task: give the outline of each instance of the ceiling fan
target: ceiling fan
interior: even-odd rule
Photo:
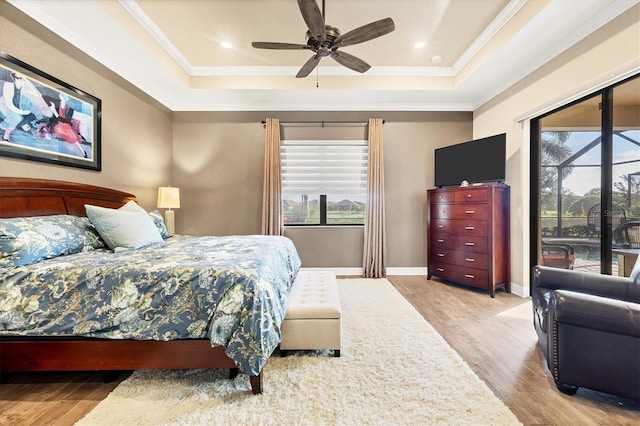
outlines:
[[[301,44],[270,42],[252,42],[253,48],[284,50],[310,50],[315,53],[302,67],[297,73],[296,78],[302,78],[308,76],[317,66],[322,58],[330,56],[339,63],[344,66],[360,73],[366,72],[371,66],[360,58],[337,50],[342,47],[349,46],[368,41],[394,31],[395,26],[391,17],[370,23],[343,34],[337,28],[324,24],[324,0],[322,2],[322,14],[315,0],[297,0],[302,15],[308,28],[306,34],[307,44]]]

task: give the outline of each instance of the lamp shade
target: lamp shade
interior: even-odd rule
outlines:
[[[180,208],[180,192],[179,188],[175,187],[159,187],[158,193],[158,197],[157,208]]]

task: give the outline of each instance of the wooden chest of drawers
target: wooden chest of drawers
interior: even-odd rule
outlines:
[[[509,229],[509,186],[501,184],[463,187],[445,187],[427,191],[428,214],[427,219],[427,231],[428,279],[435,275],[446,280],[489,290],[491,297],[495,297],[495,289],[502,288],[510,292]]]

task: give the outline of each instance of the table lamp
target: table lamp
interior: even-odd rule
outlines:
[[[159,187],[157,207],[160,208],[166,208],[165,215],[165,219],[167,230],[169,235],[174,235],[175,229],[175,218],[173,208],[180,208],[180,195],[179,188],[175,187]]]

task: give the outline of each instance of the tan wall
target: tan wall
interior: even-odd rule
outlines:
[[[631,9],[510,88],[474,112],[473,137],[477,138],[503,132],[507,132],[507,164],[506,183],[511,186],[511,249],[512,281],[524,295],[529,295],[529,208],[529,132],[528,121],[518,122],[518,118],[554,105],[558,106],[577,96],[584,95],[620,77],[640,68],[640,5]]]
[[[80,182],[119,189],[138,195],[141,205],[147,209],[155,208],[158,186],[171,183],[172,157],[171,113],[119,77],[5,2],[0,0],[0,50],[25,62],[30,65],[101,99],[102,103],[102,172],[97,172],[24,160],[0,157],[0,175],[43,178]]]
[[[84,182],[137,193],[145,209],[154,207],[157,186],[172,183],[183,188],[183,207],[177,212],[178,232],[198,234],[257,233],[260,226],[263,127],[259,122],[269,115],[286,120],[365,120],[370,116],[385,117],[385,157],[387,197],[388,266],[426,266],[424,243],[424,191],[433,185],[433,148],[507,131],[507,182],[512,188],[512,282],[526,289],[528,285],[528,126],[514,121],[518,117],[574,97],[639,67],[640,37],[640,5],[635,7],[475,111],[472,126],[470,113],[344,113],[340,112],[238,113],[186,113],[172,114],[116,75],[6,3],[0,1],[0,50],[5,52],[102,99],[102,172],[97,172],[0,157],[0,175],[38,177]],[[359,266],[361,246],[361,228],[323,231],[300,229],[290,233],[302,249],[306,266]],[[342,249],[328,253],[326,247],[337,247]]]
[[[180,232],[198,235],[210,234],[217,235],[260,233],[264,144],[264,130],[261,121],[268,117],[275,117],[283,121],[367,121],[369,117],[382,117],[385,121],[384,129],[385,159],[385,180],[387,215],[387,246],[389,267],[425,267],[425,207],[426,189],[433,187],[433,148],[471,139],[471,113],[459,112],[347,112],[249,112],[227,113],[174,113],[174,183],[181,188],[182,206],[176,213],[177,228]],[[285,233],[296,243],[305,267],[360,267],[362,260],[362,245],[363,233],[361,227],[289,228]],[[306,128],[306,133],[313,132],[313,128]]]
[[[196,235],[251,234],[260,232],[260,215],[262,199],[263,147],[264,131],[261,121],[271,115],[286,121],[324,120],[331,121],[357,120],[365,121],[371,116],[385,118],[385,140],[387,204],[388,265],[392,267],[426,267],[424,219],[425,190],[433,185],[433,148],[471,139],[471,113],[290,112],[286,113],[251,112],[237,113],[171,113],[119,77],[5,2],[0,2],[0,50],[91,94],[102,100],[102,171],[98,172],[9,158],[0,157],[0,175],[34,177],[82,182],[136,193],[145,209],[155,208],[157,186],[169,184],[180,186],[182,193],[182,207],[176,212],[177,232]],[[306,267],[360,267],[362,254],[362,227],[348,228],[299,228],[287,232],[299,247]]]

